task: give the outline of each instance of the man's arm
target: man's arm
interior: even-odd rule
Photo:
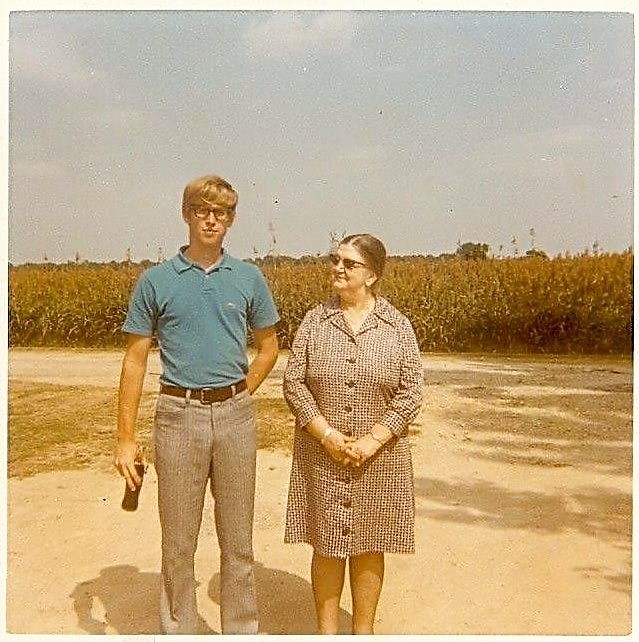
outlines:
[[[135,432],[135,427],[144,378],[146,371],[148,356],[153,338],[140,335],[129,334],[127,348],[123,359],[120,379],[118,409],[117,441],[114,457],[114,464],[129,486],[133,491],[142,481],[136,473],[134,463],[137,447]]]
[[[268,375],[277,360],[279,347],[275,326],[270,326],[265,328],[253,330],[253,335],[254,341],[257,351],[256,355],[250,364],[246,379],[249,393],[253,393]]]

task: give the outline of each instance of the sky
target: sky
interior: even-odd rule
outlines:
[[[459,242],[487,243],[494,255],[522,254],[533,246],[553,255],[598,247],[604,251],[621,252],[633,244],[634,15],[628,12],[426,10],[426,3],[402,10],[102,10],[22,9],[16,4],[8,14],[8,259],[13,263],[80,260],[102,261],[170,257],[187,239],[179,208],[184,185],[197,176],[214,172],[228,179],[239,192],[238,215],[225,244],[230,253],[243,259],[272,253],[296,256],[326,252],[333,236],[365,231],[380,237],[391,255],[453,253]]]

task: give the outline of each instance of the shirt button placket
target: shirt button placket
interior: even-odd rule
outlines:
[[[354,338],[350,337],[352,344],[352,352],[345,358],[348,365],[345,384],[348,390],[347,400],[349,399],[343,408],[345,413],[350,414],[353,410],[354,400],[353,398],[354,388],[356,384],[355,377],[355,369],[354,367],[357,361],[357,346]],[[349,422],[346,432],[347,435],[352,435],[352,429]]]
[[[352,417],[350,416],[354,409],[355,400],[353,396],[355,391],[356,381],[357,345],[355,338],[350,336],[350,351],[345,358],[348,365],[345,383],[347,390],[347,400],[343,408],[347,419],[345,431],[345,435],[352,436],[353,432],[352,427]],[[350,541],[352,534],[353,513],[352,502],[352,491],[353,473],[349,469],[348,480],[344,488],[344,494],[341,500],[341,510],[344,520],[342,526],[341,534],[347,550],[351,547]]]
[[[353,518],[352,501],[350,494],[352,489],[349,483],[346,489],[348,496],[344,497],[341,503],[341,511],[343,518],[341,534],[345,540],[350,540],[352,529]],[[346,549],[350,551],[350,544],[346,542]]]

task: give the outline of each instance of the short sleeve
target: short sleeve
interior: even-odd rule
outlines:
[[[130,301],[125,321],[122,328],[123,332],[145,336],[153,336],[156,326],[157,316],[157,304],[155,291],[146,271],[139,278],[134,288]]]
[[[249,324],[252,329],[260,329],[275,325],[280,319],[273,297],[265,278],[259,268],[255,267],[255,274],[253,282],[253,297],[249,312]]]

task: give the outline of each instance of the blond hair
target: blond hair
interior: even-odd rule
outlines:
[[[182,212],[183,216],[187,216],[190,207],[200,205],[219,205],[235,214],[238,197],[237,193],[231,185],[224,179],[216,175],[206,175],[195,179],[187,184],[184,190],[182,202]]]

